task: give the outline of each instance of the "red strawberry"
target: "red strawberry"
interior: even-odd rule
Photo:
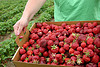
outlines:
[[[41,47],[45,48],[47,44],[47,40],[44,39],[39,42],[39,43]]]
[[[30,36],[31,39],[36,40],[40,37],[36,34],[32,33]]]
[[[28,50],[34,50],[34,48],[32,47],[28,47]],[[27,48],[26,47],[26,49],[27,49]]]
[[[52,46],[54,44],[52,40],[48,40],[47,44],[48,42],[48,46]]]
[[[70,46],[74,49],[75,49],[80,46],[79,45],[77,42],[75,42]]]
[[[66,30],[69,30],[71,28],[68,24],[66,27],[65,25]]]
[[[45,50],[45,48],[40,47],[39,50],[42,54]]]
[[[32,61],[35,60],[39,60],[40,59],[39,56],[32,56]]]
[[[77,47],[77,51],[81,51],[80,52],[83,50],[82,47]]]
[[[64,44],[64,48],[65,50],[69,50],[69,45],[68,44]]]
[[[51,46],[47,46],[48,50],[51,50]]]
[[[44,57],[47,57],[48,56],[48,52],[46,50],[43,54]]]
[[[74,56],[72,56],[71,59],[72,61],[76,61],[78,59]]]
[[[23,43],[23,48],[27,48],[28,46],[29,45],[25,43],[24,45]]]
[[[78,34],[81,30],[81,28],[77,27],[76,30],[76,31]]]
[[[58,65],[56,63],[52,62],[51,65]]]
[[[61,60],[62,60],[62,55],[60,54],[56,54],[55,58],[56,56],[56,59]]]
[[[93,25],[96,26],[97,26],[97,22],[93,22]]]
[[[95,54],[92,58],[91,62],[94,63],[98,63],[99,61],[99,56]]]
[[[77,27],[81,27],[81,23],[77,23],[76,26]]]
[[[39,35],[37,36],[42,36],[44,34],[41,32],[36,33]]]
[[[48,35],[47,37],[46,35],[45,40],[49,40],[50,39]]]
[[[61,27],[62,25],[63,29],[66,25],[66,23],[62,23]]]
[[[94,45],[95,44],[97,48],[100,48],[100,38],[96,38],[94,41]]]
[[[83,26],[83,27],[87,27],[88,25],[88,23],[84,23]]]
[[[100,67],[100,62],[98,62],[98,67]]]
[[[26,52],[27,51],[23,48],[19,50],[20,54],[25,54]]]
[[[75,29],[74,28],[71,28],[67,31],[71,34],[72,33],[75,33]]]
[[[92,37],[93,37],[93,33],[89,33],[89,36]]]
[[[27,58],[23,61],[27,63],[28,62],[28,58]]]
[[[98,34],[99,32],[98,28],[93,28],[93,32],[94,34]]]
[[[75,50],[72,48],[70,48],[69,51],[70,54],[74,53]]]
[[[77,25],[73,24],[72,23],[71,28],[75,28],[76,26]]]
[[[43,31],[44,34],[48,33],[48,31],[49,30],[45,29]]]
[[[39,65],[40,64],[46,64],[46,61],[40,61]]]
[[[90,49],[94,50],[94,45],[92,44],[91,43],[88,47],[88,49]]]
[[[86,44],[87,43],[83,42],[81,43],[81,47],[85,48]]]
[[[30,39],[29,42],[29,44],[33,44],[34,42],[34,40]]]
[[[93,43],[93,39],[92,38],[88,38],[87,40],[87,44],[92,44]]]
[[[61,41],[59,42],[59,46],[63,47],[62,46],[65,44],[63,43],[65,42]]]
[[[80,52],[78,51],[74,51],[74,54],[75,56],[80,54]]]
[[[59,49],[60,48],[56,45],[52,45],[54,46],[50,46],[52,47],[51,50],[52,53],[58,53]]]
[[[99,49],[95,48],[97,49],[94,49],[94,51],[97,55],[99,53]]]
[[[56,36],[54,35],[53,35],[49,38],[54,41],[56,40]]]
[[[37,32],[37,28],[36,28],[32,30],[31,33],[36,33]]]
[[[87,51],[88,49],[89,48],[84,48],[83,51],[83,53]]]
[[[42,26],[42,24],[41,23],[37,23],[37,28],[41,28]]]
[[[90,64],[86,64],[86,67],[97,67],[97,65],[93,63],[88,63]]]
[[[60,36],[58,39],[61,41],[63,41],[64,40],[64,36]]]
[[[59,50],[60,53],[65,53],[65,51],[63,47],[62,46]]]
[[[84,55],[83,54],[83,59],[85,62],[89,62],[90,60],[90,58],[88,56]]]
[[[21,61],[25,60],[25,59],[27,56],[27,54],[23,54],[21,57]]]
[[[33,51],[35,55],[39,55],[39,49],[34,49]]]
[[[92,29],[87,29],[89,30],[86,32],[91,33],[94,31]]]
[[[53,43],[56,45],[60,44],[59,43],[59,41],[57,40]]]
[[[88,23],[88,28],[89,28],[93,29],[94,27],[95,26],[91,23]]]
[[[28,57],[29,61],[32,61],[32,56],[30,56]]]
[[[57,58],[53,59],[53,62],[57,64],[58,64],[58,60],[56,59]]]
[[[27,55],[32,55],[33,53],[33,51],[32,50],[28,50],[27,53]]]

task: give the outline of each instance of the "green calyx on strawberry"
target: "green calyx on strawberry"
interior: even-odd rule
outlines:
[[[40,44],[39,46],[37,43],[36,48],[40,48]]]
[[[79,66],[82,62],[82,60],[81,59],[77,59],[77,63]]]
[[[86,56],[90,57],[90,52],[87,50],[88,51],[84,52]]]
[[[54,63],[58,63],[57,59],[54,59],[53,61]]]
[[[59,51],[59,47],[58,46],[54,44],[55,45],[51,46],[51,52],[56,53]]]
[[[37,60],[33,60],[33,64],[39,64],[39,61]]]

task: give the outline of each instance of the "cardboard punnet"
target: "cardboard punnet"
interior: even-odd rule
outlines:
[[[34,64],[30,63],[20,62],[18,61],[20,58],[19,50],[22,45],[26,42],[28,41],[30,33],[31,30],[32,32],[32,28],[33,30],[36,26],[36,23],[34,23],[30,29],[29,31],[26,27],[26,34],[24,34],[23,30],[22,32],[18,37],[17,35],[16,42],[18,46],[19,46],[17,50],[12,59],[14,64],[15,64],[16,67],[60,67],[58,66],[51,65],[41,64]],[[63,23],[69,24],[69,25],[73,24],[77,24],[79,22],[83,25],[83,23],[87,22],[88,23],[98,22],[96,23],[100,24],[100,21],[65,21],[63,22],[47,22],[45,23],[50,24],[61,25]],[[19,37],[22,36],[23,36],[22,40],[20,42]],[[62,67],[64,66],[59,66]]]

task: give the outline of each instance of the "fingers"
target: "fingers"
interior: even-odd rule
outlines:
[[[17,33],[19,23],[18,22],[13,26],[15,35],[18,36],[18,31]]]
[[[18,36],[20,34],[23,28],[23,26],[24,25],[20,24],[17,31],[18,31]]]

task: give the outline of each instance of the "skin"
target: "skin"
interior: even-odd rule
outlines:
[[[14,26],[13,25],[15,34],[17,36],[21,33],[22,29],[23,31],[24,29],[28,24],[29,22],[35,14],[36,14],[46,1],[47,0],[28,0],[28,1],[23,12],[23,14],[19,21],[18,20]]]

